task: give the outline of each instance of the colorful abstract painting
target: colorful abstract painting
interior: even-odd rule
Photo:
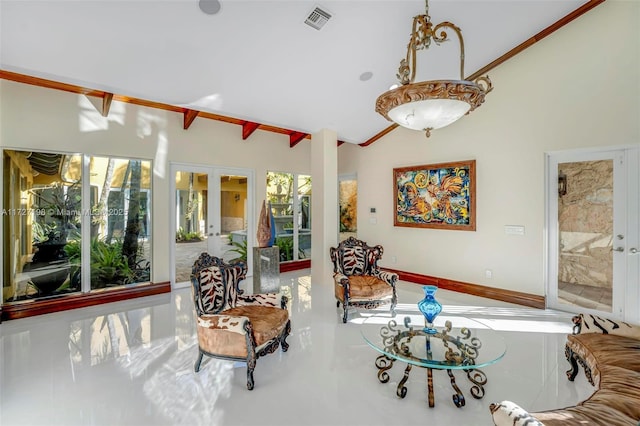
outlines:
[[[475,160],[406,167],[394,169],[395,226],[435,228],[475,231]]]

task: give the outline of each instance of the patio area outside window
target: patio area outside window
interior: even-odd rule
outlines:
[[[7,304],[36,299],[43,299],[88,292],[96,289],[113,288],[134,284],[150,282],[151,260],[151,161],[145,160],[90,156],[77,153],[56,153],[29,151],[3,150],[3,288],[2,303]]]

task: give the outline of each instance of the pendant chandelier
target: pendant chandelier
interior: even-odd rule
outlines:
[[[430,21],[428,0],[425,0],[425,14],[413,17],[413,26],[405,60],[401,60],[397,75],[399,86],[393,88],[379,96],[376,102],[376,111],[389,120],[409,129],[425,131],[428,138],[432,130],[447,126],[481,105],[484,101],[485,95],[494,88],[488,76],[478,78],[474,81],[464,80],[464,42],[460,28],[450,22],[445,21],[434,26]],[[456,33],[460,46],[460,80],[433,80],[414,83],[416,71],[416,51],[429,48],[433,40],[437,45],[448,40],[444,28],[449,28]]]

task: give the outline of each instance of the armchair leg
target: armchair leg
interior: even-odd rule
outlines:
[[[194,369],[196,373],[199,372],[202,359],[204,354],[199,350],[199,353],[196,361],[194,365]]]
[[[249,366],[247,366],[247,389],[249,390],[253,390],[254,386],[253,369],[254,368],[249,368]]]
[[[344,285],[343,302],[342,301],[343,309],[343,315],[342,322],[345,323],[347,322],[348,313],[349,299],[349,294],[350,296],[349,290],[349,286],[347,282],[347,285]]]
[[[247,389],[249,390],[253,390],[254,386],[254,379],[253,374],[256,364],[256,355],[254,351],[251,351],[247,357]]]
[[[345,323],[347,322],[347,315],[348,315],[347,311],[348,303],[348,299],[345,299],[345,302],[340,302],[342,301],[338,300],[336,302],[336,308],[339,308],[341,303],[342,303],[343,311],[343,313],[342,322]]]
[[[395,308],[397,304],[397,294],[394,286],[393,291],[393,295],[392,297],[390,311],[392,316],[395,316],[396,312],[395,313]]]
[[[286,339],[289,335],[291,331],[291,324],[290,319],[287,323],[283,332],[279,339],[282,350],[282,352],[287,352],[289,345],[286,341]]]
[[[574,380],[578,373],[579,369],[578,363],[576,359],[576,355],[569,346],[565,346],[565,355],[568,362],[570,363],[571,367],[566,373],[567,377],[569,381],[574,381]]]

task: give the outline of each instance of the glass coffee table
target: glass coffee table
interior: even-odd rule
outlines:
[[[361,332],[366,342],[380,354],[374,362],[378,370],[377,376],[380,382],[387,383],[390,378],[388,372],[397,360],[406,364],[403,377],[398,384],[396,394],[403,399],[407,393],[406,383],[413,365],[427,369],[428,402],[430,407],[434,407],[433,370],[446,370],[454,391],[453,402],[458,407],[465,406],[465,398],[455,381],[454,370],[461,370],[471,384],[470,393],[477,400],[484,396],[484,387],[487,383],[487,375],[479,369],[495,363],[503,357],[506,351],[505,342],[499,334],[483,323],[461,316],[450,316],[443,314],[436,319],[433,329],[429,330],[425,327],[425,317],[421,314],[398,314],[394,316],[382,314],[374,315],[364,320],[361,327]]]

